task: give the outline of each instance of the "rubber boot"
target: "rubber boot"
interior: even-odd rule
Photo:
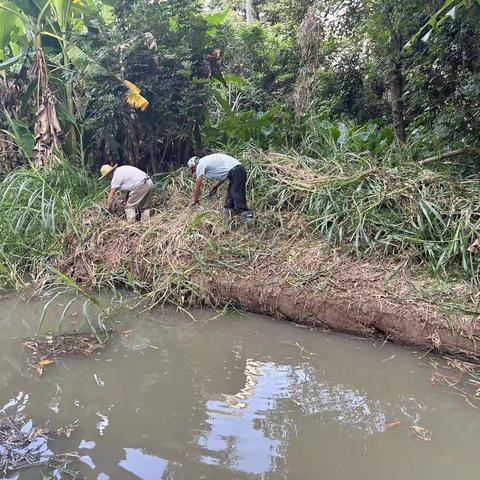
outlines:
[[[241,213],[242,219],[247,227],[253,227],[254,223],[254,215],[252,211],[246,211]]]
[[[149,222],[151,217],[151,211],[150,209],[146,209],[141,212],[141,221],[144,222]]]
[[[132,223],[134,223],[136,220],[136,210],[133,208],[125,208],[125,211],[127,222]]]

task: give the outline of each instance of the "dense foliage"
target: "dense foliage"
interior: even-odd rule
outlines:
[[[312,121],[342,121],[347,124],[391,126],[397,141],[413,143],[423,155],[457,147],[474,147],[478,142],[480,73],[479,6],[477,1],[435,0],[429,2],[390,0],[247,0],[173,1],[82,0],[0,1],[2,12],[0,35],[2,123],[4,131],[0,140],[4,171],[32,158],[39,166],[65,154],[95,169],[101,162],[130,163],[155,172],[182,161],[192,153],[221,148],[239,151],[252,144],[262,148],[300,147]],[[124,101],[131,92],[122,81],[129,80],[149,104]],[[211,57],[215,48],[221,49],[218,58]]]

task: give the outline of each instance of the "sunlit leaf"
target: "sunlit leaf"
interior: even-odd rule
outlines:
[[[225,74],[224,75],[225,81],[229,84],[238,86],[242,86],[246,85],[247,82],[241,77],[237,75],[231,73],[227,73]]]
[[[127,102],[129,105],[142,111],[144,111],[148,108],[149,104],[148,100],[141,95],[141,91],[139,87],[128,80],[124,80],[123,83],[128,88],[129,92],[127,98]]]
[[[170,17],[168,20],[170,27],[171,31],[174,33],[176,33],[177,32],[179,27],[178,22],[178,20],[174,17]]]
[[[432,34],[433,30],[429,30],[421,39],[421,41],[426,42],[428,41]]]
[[[228,15],[230,11],[231,10],[227,9],[226,10],[208,15],[204,17],[208,24],[214,26],[218,26],[222,24],[224,22]]]
[[[14,30],[17,16],[9,10],[15,10],[15,6],[8,2],[4,2],[0,4],[0,49],[2,49],[9,43],[11,34]]]

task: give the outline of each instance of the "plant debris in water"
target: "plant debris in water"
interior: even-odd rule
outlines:
[[[430,431],[422,427],[415,425],[414,425],[410,427],[410,428],[413,434],[419,439],[426,442],[430,442],[431,440],[432,435]]]
[[[27,357],[30,367],[35,368],[41,376],[45,367],[54,363],[59,357],[71,355],[90,356],[96,352],[105,348],[107,339],[106,336],[103,342],[97,335],[90,333],[74,333],[76,334],[53,335],[52,334],[30,338],[24,341],[23,345],[27,350]]]
[[[446,386],[451,389],[457,394],[463,397],[468,404],[473,407],[479,409],[480,407],[480,365],[456,359],[445,357],[445,362],[440,362],[432,360],[431,364],[435,371],[432,375],[431,380],[433,386]]]
[[[44,425],[35,427],[32,421],[21,415],[15,416],[0,417],[0,475],[5,476],[17,470],[42,466],[46,466],[50,469],[69,474],[73,478],[79,479],[78,474],[69,470],[70,464],[78,459],[78,455],[74,453],[55,454],[49,449],[48,440],[53,436],[66,436],[68,439],[77,427],[77,422],[60,428],[52,432]]]

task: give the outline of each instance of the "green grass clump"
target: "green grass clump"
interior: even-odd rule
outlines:
[[[84,209],[98,202],[104,186],[97,179],[67,163],[66,161],[52,169],[30,167],[16,170],[2,180],[0,191],[0,256],[2,263],[0,270],[0,287],[23,286],[28,276],[41,271],[40,267],[46,260],[62,253],[62,240],[64,232],[72,232],[80,237],[82,225],[80,218]]]

